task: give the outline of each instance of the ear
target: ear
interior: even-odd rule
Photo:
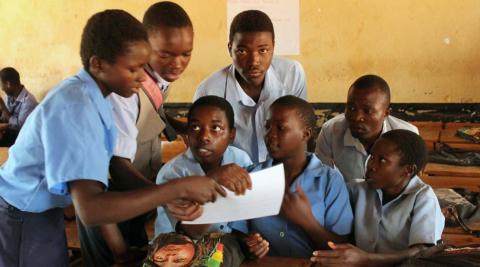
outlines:
[[[310,127],[304,127],[303,132],[303,139],[305,142],[309,142],[307,141],[311,138],[313,131],[314,130]]]
[[[231,48],[232,50],[232,44],[230,41],[227,45],[228,50],[230,57],[232,57],[232,53]]]
[[[96,56],[91,56],[89,60],[89,71],[93,74],[98,74],[102,72],[103,70],[103,63],[101,59]]]
[[[417,170],[417,166],[414,164],[407,164],[404,169],[404,174],[409,178],[413,176],[413,174],[415,174]]]
[[[229,138],[229,142],[231,145],[234,141],[236,136],[236,128],[231,128],[230,131]]]
[[[385,111],[385,117],[389,116],[391,111],[391,107],[389,106],[388,106]]]

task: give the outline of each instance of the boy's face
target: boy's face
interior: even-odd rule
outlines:
[[[370,187],[377,189],[395,189],[399,190],[403,189],[410,179],[410,174],[408,171],[407,165],[402,166],[400,163],[401,161],[401,154],[400,154],[396,144],[384,138],[380,138],[374,143],[370,157],[367,163],[367,168],[365,178]]]
[[[281,161],[299,154],[303,154],[305,150],[305,146],[310,136],[310,132],[305,126],[296,109],[288,107],[276,106],[272,106],[267,116],[265,141],[270,157],[276,160]]]
[[[195,249],[192,243],[185,244],[170,244],[160,248],[153,256],[153,261],[157,266],[168,267],[172,267],[189,266],[189,264],[192,260],[195,254]]]
[[[159,27],[149,33],[149,41],[152,47],[152,54],[150,60],[150,66],[164,79],[169,82],[177,80],[187,67],[191,58],[191,54],[193,49],[193,28],[188,26],[179,28],[175,27]]]
[[[386,95],[381,90],[376,88],[360,89],[350,88],[348,95],[345,113],[345,117],[348,123],[348,126],[351,132],[352,136],[361,140],[368,140],[372,138],[376,138],[381,132],[385,118],[389,115],[389,104]]]
[[[203,166],[201,167],[214,165],[216,166],[220,164],[224,153],[230,143],[232,143],[235,137],[235,129],[230,129],[227,117],[224,111],[219,108],[210,106],[202,106],[195,109],[188,122],[188,142],[195,159]]]
[[[245,82],[259,87],[263,82],[267,71],[271,63],[273,55],[274,45],[271,32],[238,32],[234,34],[232,42],[228,45],[230,56],[232,57],[235,68]]]
[[[5,93],[6,95],[11,96],[13,94],[13,90],[10,82],[6,81],[1,81],[1,88]]]
[[[143,41],[129,43],[126,54],[117,57],[114,63],[109,63],[101,59],[97,59],[95,63],[90,67],[96,75],[97,81],[104,85],[109,92],[106,92],[107,94],[111,92],[115,93],[123,97],[130,97],[133,93],[137,92],[141,86],[141,84],[145,79],[144,65],[148,63],[151,51],[150,46],[147,42]],[[105,92],[101,92],[105,95]]]

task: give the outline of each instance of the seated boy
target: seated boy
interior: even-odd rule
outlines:
[[[417,175],[424,167],[427,162],[427,153],[425,145],[421,137],[409,130],[391,130],[383,135],[373,144],[371,156],[368,160],[365,180],[351,184],[350,190],[355,218],[355,224],[354,228],[356,247],[349,244],[329,244],[333,251],[315,251],[311,261],[319,262],[323,265],[374,266],[391,266],[413,256],[426,246],[435,245],[440,240],[444,225],[444,219],[437,199],[431,187],[423,183]]]
[[[418,129],[413,125],[390,115],[390,90],[386,81],[380,77],[375,75],[366,75],[357,79],[349,88],[345,112],[328,121],[323,125],[320,133],[316,141],[316,147],[315,152],[321,161],[325,164],[337,167],[343,175],[346,182],[355,179],[363,178],[365,173],[365,162],[370,152],[373,143],[378,139],[381,134],[394,129],[406,129],[418,134]]]
[[[203,175],[208,174],[223,165],[234,164],[244,167],[251,165],[252,163],[247,153],[230,145],[235,138],[234,115],[232,107],[225,99],[215,96],[206,96],[200,98],[192,104],[188,113],[188,150],[165,164],[160,171],[157,177],[157,185],[172,179],[193,175]],[[163,207],[157,208],[157,218],[155,224],[155,236],[174,231],[177,219],[181,220],[192,213],[202,213],[201,207],[192,203],[177,203],[167,204],[168,208],[174,218],[168,217]],[[199,237],[207,231],[231,232],[230,227],[225,223],[213,225],[179,225],[187,234],[193,237]],[[251,187],[251,181],[246,179],[238,179],[238,173],[232,173],[230,178],[218,182],[236,193],[243,193],[247,187]]]
[[[304,258],[309,258],[314,250],[327,248],[327,241],[334,240],[346,243],[352,227],[353,217],[347,189],[342,176],[339,171],[325,165],[313,154],[306,152],[306,145],[311,136],[316,119],[312,108],[305,100],[289,95],[277,99],[271,106],[267,117],[265,142],[269,153],[270,159],[254,167],[253,171],[269,167],[283,162],[285,173],[286,190],[281,210],[279,215],[253,219],[247,221],[249,235],[245,242],[250,251],[258,257],[265,255],[276,256]],[[262,236],[267,242],[261,242]],[[232,226],[236,228],[236,223]]]

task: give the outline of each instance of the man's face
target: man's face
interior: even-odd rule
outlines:
[[[159,27],[149,33],[149,39],[152,49],[152,54],[150,60],[150,66],[164,79],[169,82],[176,81],[188,66],[193,48],[193,31],[192,27],[188,26],[179,28],[175,27]]]
[[[375,138],[380,135],[385,118],[389,115],[389,105],[387,97],[380,89],[373,87],[375,88],[360,89],[350,88],[348,95],[345,113],[345,116],[350,130],[353,137],[358,138],[360,141]]]
[[[2,81],[1,82],[1,90],[5,92],[6,95],[11,96],[12,96],[14,92],[13,87],[11,82],[5,81],[6,82]]]
[[[260,86],[263,82],[267,71],[271,63],[274,49],[273,37],[270,32],[238,32],[234,34],[232,42],[228,46],[231,57],[236,70],[244,81],[255,86]]]
[[[153,259],[154,263],[158,266],[167,267],[179,267],[188,266],[192,260],[195,254],[195,249],[192,243],[188,243],[186,244],[170,244],[165,246],[161,248],[153,255]]]

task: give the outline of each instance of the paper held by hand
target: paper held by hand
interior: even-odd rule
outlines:
[[[227,197],[219,197],[215,203],[209,203],[205,204],[203,213],[200,217],[193,221],[183,221],[184,224],[207,224],[228,222],[268,216],[277,215],[279,212],[283,198],[285,187],[285,183],[283,163],[275,166],[252,173],[250,175],[252,182],[252,190],[247,190],[245,195],[237,196],[232,192],[227,190]]]

